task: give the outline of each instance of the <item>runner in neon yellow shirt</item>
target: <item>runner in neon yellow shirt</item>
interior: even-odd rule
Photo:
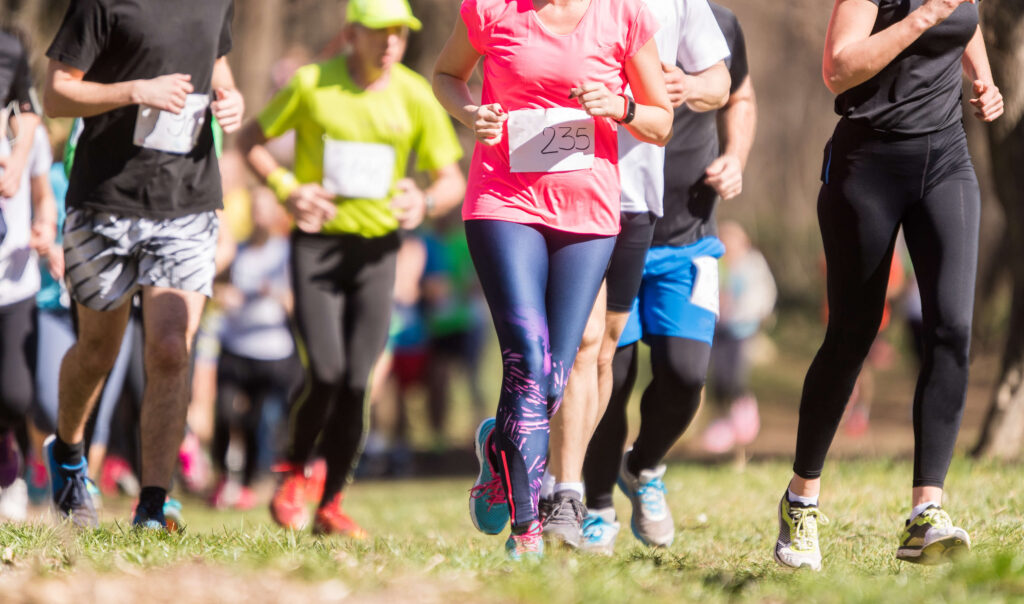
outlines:
[[[405,49],[408,30],[421,28],[405,0],[349,0],[346,32],[352,51],[322,63],[304,66],[241,134],[239,144],[253,170],[266,181],[295,217],[291,256],[296,318],[306,367],[306,381],[294,402],[287,460],[281,467],[285,474],[271,504],[272,517],[284,527],[299,528],[307,524],[305,469],[321,431],[319,451],[327,459],[328,471],[313,531],[360,537],[366,533],[341,510],[342,490],[358,453],[363,431],[365,396],[372,366],[387,340],[399,229],[414,229],[426,214],[441,215],[460,203],[466,184],[456,162],[463,155],[446,112],[436,100],[427,81],[399,63]],[[290,130],[296,131],[295,174],[278,165],[263,144]],[[409,155],[416,152],[416,168],[431,174],[432,184],[424,192],[406,174]]]

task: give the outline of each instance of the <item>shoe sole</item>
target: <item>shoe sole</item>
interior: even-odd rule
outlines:
[[[970,551],[970,542],[957,535],[953,535],[934,542],[920,549],[904,548],[899,548],[897,552],[897,558],[906,562],[924,565],[937,565],[956,561],[965,555]]]
[[[474,485],[482,484],[486,468],[487,461],[483,449],[481,441],[481,434],[490,423],[488,430],[492,429],[496,426],[496,422],[492,417],[481,422],[476,431],[474,441],[474,449],[480,468],[476,481]],[[475,503],[477,500],[470,496],[468,505],[470,517],[475,528],[482,533],[490,535],[495,535],[501,533],[505,527],[505,523],[496,530],[486,530],[480,523],[476,514]]]
[[[773,558],[777,564],[786,569],[794,571],[800,571],[805,570],[815,572],[820,572],[823,567],[819,564],[816,566],[810,563],[805,564],[801,564],[797,566],[792,566],[784,561],[779,557],[777,549],[773,551]]]
[[[542,535],[545,541],[553,545],[572,550],[578,550],[582,544],[579,536],[575,540],[570,536],[558,531],[549,531],[545,529]]]

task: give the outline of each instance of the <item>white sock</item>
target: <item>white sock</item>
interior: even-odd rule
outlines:
[[[582,501],[583,497],[583,490],[584,486],[582,482],[565,482],[563,483],[557,483],[554,487],[554,491],[555,493],[563,491],[571,491],[577,494]]]
[[[918,505],[913,507],[910,516],[910,521],[912,521],[918,516],[926,509],[931,506],[941,507],[939,502],[926,501]]]
[[[549,499],[554,495],[557,478],[546,469],[543,474],[540,489],[540,499]]]
[[[800,503],[804,505],[818,506],[818,495],[812,496],[799,496],[792,492],[792,490],[787,489],[787,499],[792,503]]]

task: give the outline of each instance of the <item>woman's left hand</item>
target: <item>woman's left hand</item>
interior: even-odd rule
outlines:
[[[587,113],[594,117],[606,117],[616,120],[620,120],[625,116],[626,108],[624,98],[620,95],[612,93],[604,84],[588,82],[570,90],[570,98],[576,99]]]
[[[970,104],[976,108],[975,116],[982,121],[987,122],[992,122],[1003,114],[1004,110],[1003,96],[997,87],[993,84],[985,82],[977,79],[973,84],[973,90],[975,97],[970,100]]]

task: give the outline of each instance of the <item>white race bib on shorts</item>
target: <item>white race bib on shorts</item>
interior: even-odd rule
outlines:
[[[392,184],[396,155],[395,147],[385,144],[334,140],[324,137],[323,174],[322,186],[329,192],[344,197],[360,199],[383,199],[388,197]]]
[[[210,96],[206,94],[189,94],[186,98],[185,107],[179,115],[147,105],[139,105],[133,138],[134,144],[144,148],[153,149],[170,153],[185,154],[193,150],[198,140],[210,102]]]
[[[693,263],[696,269],[690,301],[693,305],[713,312],[717,317],[719,314],[719,288],[718,259],[710,256],[701,256],[693,259]]]
[[[508,120],[508,131],[510,155],[511,172],[562,172],[589,169],[593,165],[595,142],[595,120],[583,110],[562,107],[558,108],[519,110],[511,111]]]

